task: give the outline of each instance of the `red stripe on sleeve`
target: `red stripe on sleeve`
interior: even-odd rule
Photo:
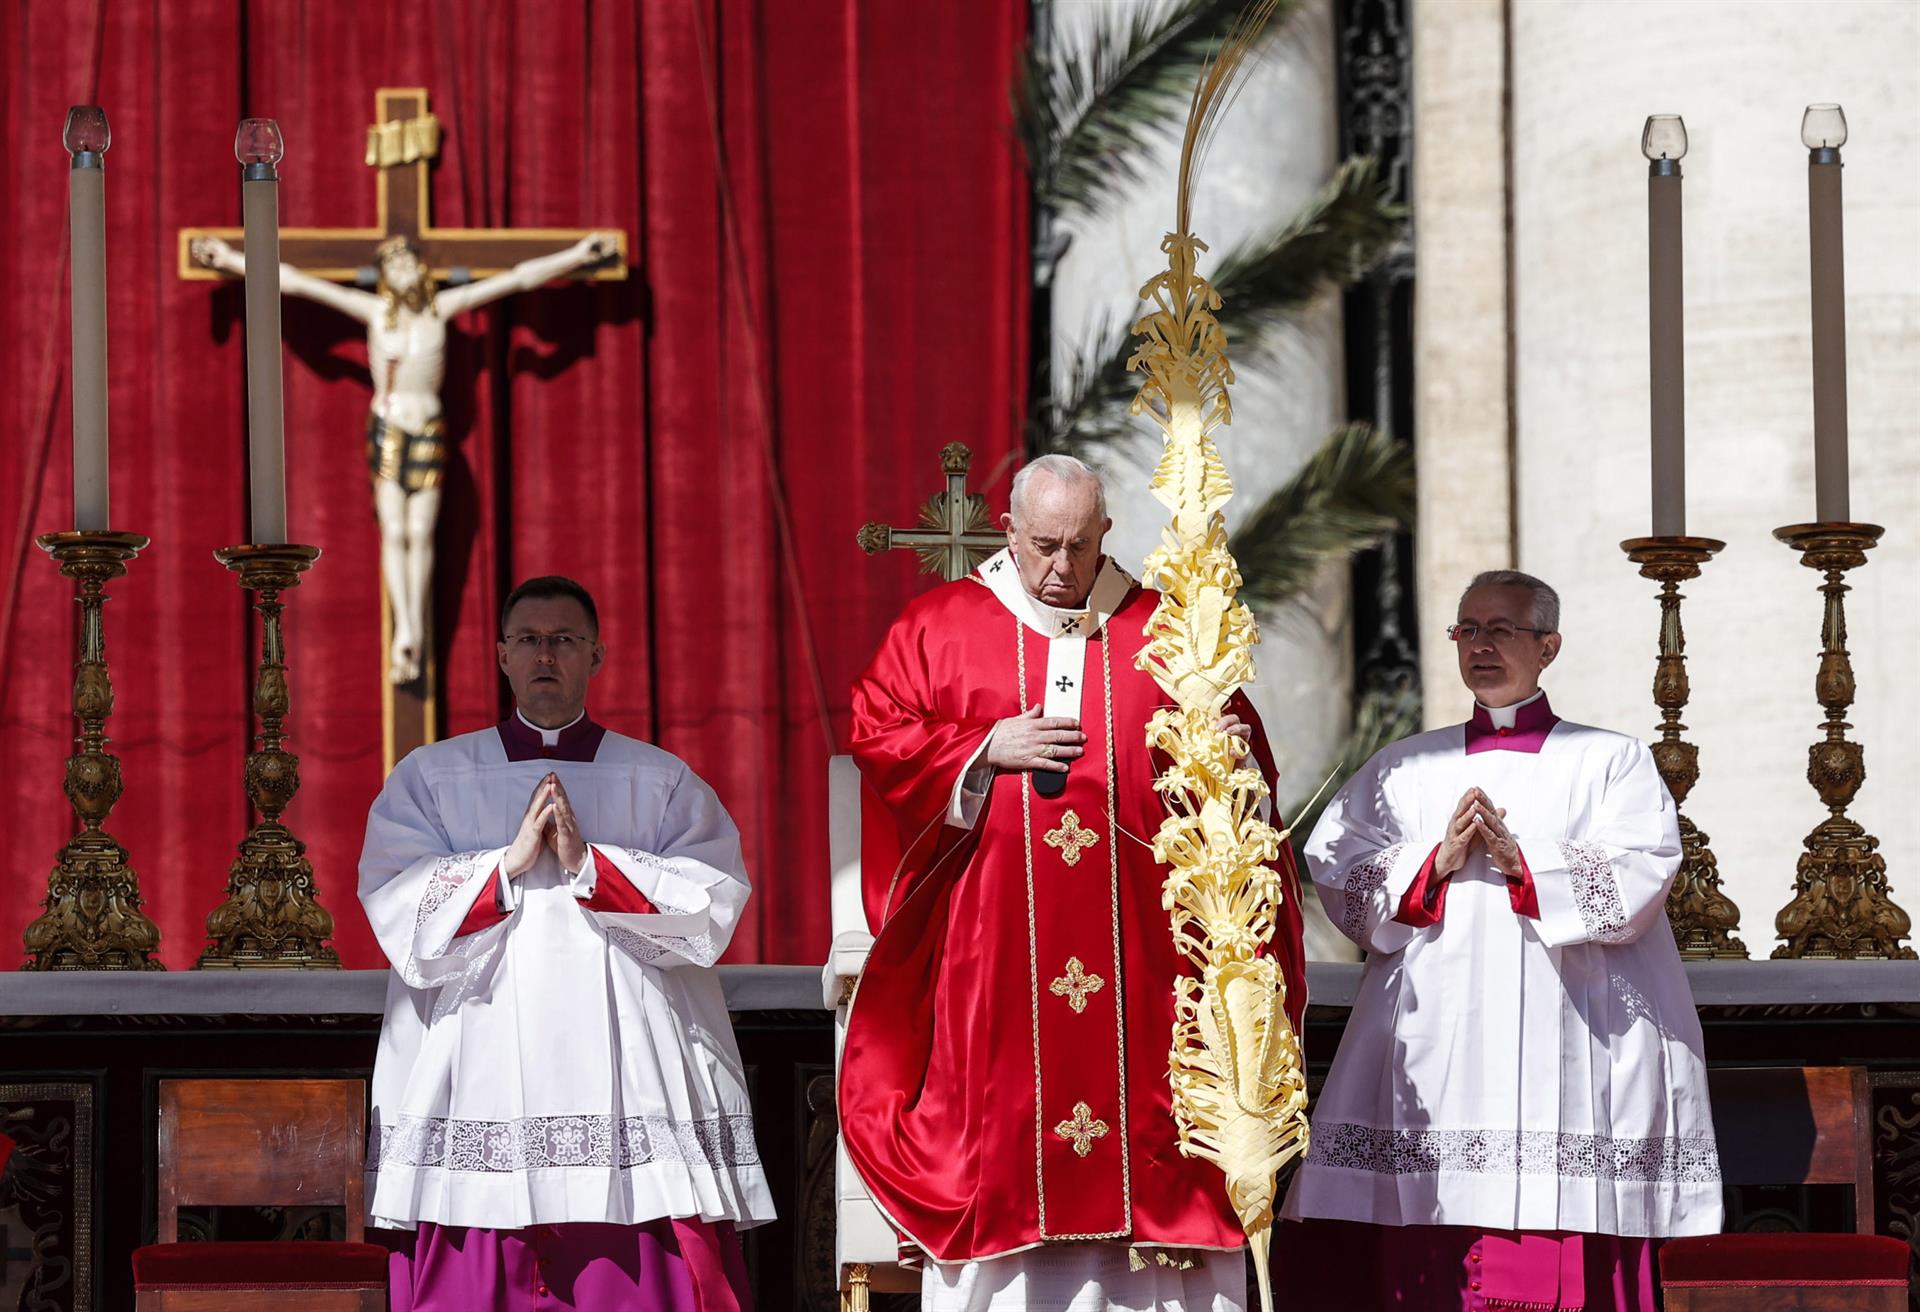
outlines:
[[[634,887],[612,859],[606,856],[596,847],[592,851],[596,867],[595,893],[582,904],[591,911],[624,914],[659,914],[657,908]]]

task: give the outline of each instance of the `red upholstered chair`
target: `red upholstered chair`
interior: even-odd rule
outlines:
[[[1872,1233],[1874,1216],[1870,1088],[1865,1070],[1851,1067],[1714,1069],[1708,1073],[1723,1177],[1728,1185],[1793,1184],[1844,1184],[1853,1186],[1857,1232],[1853,1234],[1747,1233],[1672,1239],[1661,1246],[1659,1260],[1666,1312],[1907,1312],[1910,1250],[1905,1241]]]
[[[386,1306],[387,1249],[363,1242],[363,1164],[366,1093],[362,1080],[163,1080],[159,1087],[159,1242],[134,1251],[133,1262],[138,1312],[383,1312]],[[178,1242],[178,1209],[184,1206],[290,1205],[345,1205],[347,1242]]]

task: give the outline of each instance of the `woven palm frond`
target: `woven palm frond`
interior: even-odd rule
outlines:
[[[1161,243],[1169,265],[1141,290],[1150,308],[1134,326],[1139,342],[1128,364],[1145,375],[1133,407],[1157,423],[1166,439],[1152,489],[1172,515],[1161,546],[1146,561],[1147,579],[1160,593],[1139,661],[1176,703],[1150,719],[1147,743],[1169,762],[1155,784],[1168,811],[1154,838],[1155,857],[1168,869],[1162,892],[1174,940],[1194,971],[1175,983],[1176,1021],[1168,1063],[1180,1151],[1219,1166],[1230,1201],[1247,1234],[1266,1312],[1273,1306],[1267,1263],[1277,1171],[1307,1146],[1305,1079],[1299,1045],[1285,1012],[1285,980],[1269,949],[1284,890],[1271,865],[1284,838],[1260,814],[1268,789],[1260,772],[1243,764],[1243,746],[1218,726],[1228,700],[1253,677],[1252,648],[1258,636],[1251,612],[1238,595],[1241,580],[1221,514],[1234,489],[1213,435],[1230,422],[1233,374],[1220,321],[1221,297],[1196,266],[1208,247],[1191,231],[1191,189],[1213,127],[1231,99],[1237,73],[1279,0],[1256,0],[1244,10],[1194,88],[1178,173],[1175,228]]]

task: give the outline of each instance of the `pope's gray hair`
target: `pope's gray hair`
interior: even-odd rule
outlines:
[[[1460,596],[1460,604],[1464,604],[1467,596],[1475,590],[1485,587],[1514,587],[1528,589],[1532,595],[1532,626],[1547,632],[1559,632],[1560,600],[1556,590],[1539,578],[1521,571],[1504,569],[1484,571],[1474,577]]]
[[[1077,458],[1065,454],[1053,453],[1040,456],[1025,464],[1013,477],[1008,508],[1016,523],[1024,520],[1023,511],[1030,482],[1036,474],[1043,474],[1057,481],[1069,484],[1091,484],[1094,492],[1098,517],[1104,520],[1107,516],[1106,502],[1102,480],[1096,471]]]

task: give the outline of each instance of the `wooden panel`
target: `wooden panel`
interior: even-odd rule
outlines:
[[[1665,1312],[1907,1312],[1907,1294],[1901,1289],[1852,1288],[1807,1286],[1803,1287],[1704,1289],[1668,1289],[1664,1291]]]
[[[363,1223],[361,1212],[362,1170],[365,1135],[365,1086],[358,1080],[167,1080],[160,1083],[159,1147],[161,1243],[177,1238],[176,1208],[197,1205],[345,1205],[350,1240],[358,1240]]]
[[[189,1290],[143,1291],[137,1295],[137,1312],[385,1312],[386,1290],[378,1289],[362,1291],[342,1290],[310,1291]]]
[[[1719,1068],[1708,1071],[1713,1113],[1725,1182],[1730,1185],[1839,1183],[1866,1186],[1861,1211],[1871,1217],[1871,1176],[1862,1182],[1862,1162],[1868,1113],[1863,1071],[1848,1067],[1786,1067],[1778,1068]]]

